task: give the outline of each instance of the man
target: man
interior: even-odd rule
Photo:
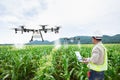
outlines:
[[[107,70],[107,54],[106,49],[103,45],[101,41],[102,40],[102,36],[93,36],[92,39],[93,44],[95,44],[95,45],[92,50],[92,53],[90,58],[85,58],[83,62],[86,63],[88,63],[88,65],[87,65],[90,70],[88,73],[88,76],[89,80],[104,80],[104,71]]]

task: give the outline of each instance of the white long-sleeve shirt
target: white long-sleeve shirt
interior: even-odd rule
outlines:
[[[94,46],[92,50],[91,56],[92,57],[88,58],[88,62],[91,62],[97,65],[103,64],[104,60],[105,49],[104,48],[102,42],[97,43],[95,46]],[[88,65],[89,65],[89,64],[88,63]]]

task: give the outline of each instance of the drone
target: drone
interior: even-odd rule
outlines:
[[[73,37],[69,38],[64,38],[64,41],[67,42],[75,42],[75,41],[79,42],[80,40],[81,39],[76,37]]]
[[[26,26],[21,25],[23,26],[18,26],[21,28],[13,28],[15,31],[16,34],[18,31],[21,31],[21,35],[22,34],[25,32],[29,32],[27,33],[32,32],[33,34],[31,38],[29,42],[33,41],[33,37],[35,36],[33,36],[35,33],[39,34],[42,40],[43,43],[44,41],[42,34],[42,31],[45,33],[49,32],[47,31],[55,32],[55,34],[59,33],[59,29],[62,27],[58,26],[55,26],[55,28],[51,27],[52,28],[47,28],[45,27],[49,25],[38,25],[42,27],[41,29],[28,29],[24,27]]]

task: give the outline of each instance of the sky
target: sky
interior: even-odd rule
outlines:
[[[111,36],[116,34],[120,34],[120,0],[0,0],[0,28],[1,26],[0,33],[0,44],[15,43],[26,43],[30,40],[32,33],[27,33],[21,34],[19,31],[18,34],[15,34],[15,31],[11,29],[14,28],[16,28],[20,26],[20,25],[24,25],[27,28],[33,29],[36,28],[40,28],[39,25],[46,25],[47,23],[48,27],[61,26],[61,28],[59,34],[55,34],[50,32],[46,34],[43,31],[43,38],[50,41],[55,40],[62,37],[66,37],[81,36],[85,35],[86,36],[90,36],[94,34],[94,32],[99,32],[104,35],[109,35]],[[37,40],[41,40],[40,38]]]

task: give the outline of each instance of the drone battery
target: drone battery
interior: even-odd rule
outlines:
[[[36,33],[34,33],[33,36],[33,38],[41,38],[40,34]]]

